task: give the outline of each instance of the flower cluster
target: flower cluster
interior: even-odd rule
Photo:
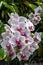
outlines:
[[[34,10],[35,12],[36,13],[31,13],[29,16],[30,21],[35,25],[37,25],[40,21],[41,19],[40,15],[42,11],[42,8],[40,6],[38,7]]]
[[[10,57],[11,59],[15,59],[17,57],[21,61],[21,60],[28,60],[31,54],[32,55],[34,51],[39,48],[38,44],[41,41],[41,33],[38,33],[36,32],[34,34],[31,31],[34,31],[35,27],[34,24],[31,21],[35,22],[35,24],[37,24],[37,22],[33,21],[33,17],[35,19],[37,18],[39,22],[41,20],[40,16],[37,15],[37,16],[35,14],[31,14],[29,15],[29,19],[27,19],[26,17],[20,16],[16,13],[14,14],[14,13],[11,13],[10,19],[8,20],[9,25],[5,24],[5,29],[6,29],[6,32],[2,33],[2,37],[3,37],[3,42],[1,43],[1,45],[5,50],[9,58]],[[39,9],[39,8],[36,8]],[[36,9],[35,9],[36,12]],[[10,26],[9,26],[10,25]]]

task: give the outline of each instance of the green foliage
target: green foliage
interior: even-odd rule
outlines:
[[[4,25],[1,21],[0,19],[0,34],[3,32],[5,32]]]
[[[12,3],[9,5],[9,3],[2,1],[0,3],[0,15],[1,13],[0,19],[5,22],[7,21],[11,12],[16,13],[17,12],[18,14],[19,11],[16,5]]]
[[[5,53],[3,48],[0,48],[0,60],[1,60],[5,59],[6,55],[6,53]]]

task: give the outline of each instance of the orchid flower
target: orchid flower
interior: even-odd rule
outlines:
[[[40,15],[42,11],[42,8],[40,6],[35,9],[34,8],[35,14],[36,15]]]
[[[42,8],[40,6],[38,7],[35,9],[34,8],[34,13],[30,13],[28,17],[29,17],[30,21],[35,25],[36,25],[40,22],[41,18],[40,15],[42,11]]]
[[[8,20],[9,25],[5,24],[5,29],[6,29],[6,32],[2,33],[1,35],[3,39],[2,40],[4,40],[1,42],[1,46],[4,48],[5,51],[5,50],[8,56],[9,57],[13,60],[13,59],[15,59],[16,57],[21,61],[21,60],[28,60],[31,54],[32,55],[35,50],[39,48],[38,44],[41,41],[41,33],[38,33],[36,31],[33,36],[31,35],[33,30],[34,31],[35,30],[35,25],[37,25],[41,19],[39,15],[36,16],[36,14],[39,10],[43,10],[39,7],[35,9],[35,14],[32,13],[29,15],[29,19],[27,19],[26,17],[20,16],[17,14],[16,13],[14,14],[14,13],[11,13],[10,19]],[[38,11],[36,12],[36,11]],[[10,25],[10,26],[9,26]]]

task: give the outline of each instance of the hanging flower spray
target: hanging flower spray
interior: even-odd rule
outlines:
[[[8,20],[8,23],[9,25],[5,24],[5,30],[7,31],[1,34],[3,38],[3,41],[1,42],[1,45],[4,49],[8,56],[8,57],[10,57],[12,60],[15,59],[16,57],[19,59],[20,62],[21,60],[28,60],[31,54],[32,55],[34,51],[39,48],[38,44],[41,41],[41,33],[35,32],[35,33],[32,33],[32,31],[34,31],[35,30],[35,25],[37,25],[41,19],[40,14],[42,10],[42,8],[40,6],[34,10],[35,11],[35,13],[32,13],[30,14],[28,19],[26,17],[20,16],[17,13],[14,14],[14,13],[11,13],[10,19]],[[33,37],[32,34],[33,34]],[[9,26],[10,25],[10,26]]]

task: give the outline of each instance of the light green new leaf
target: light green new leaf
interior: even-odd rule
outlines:
[[[5,59],[6,55],[6,53],[5,53],[3,48],[0,48],[0,60],[1,60]]]

